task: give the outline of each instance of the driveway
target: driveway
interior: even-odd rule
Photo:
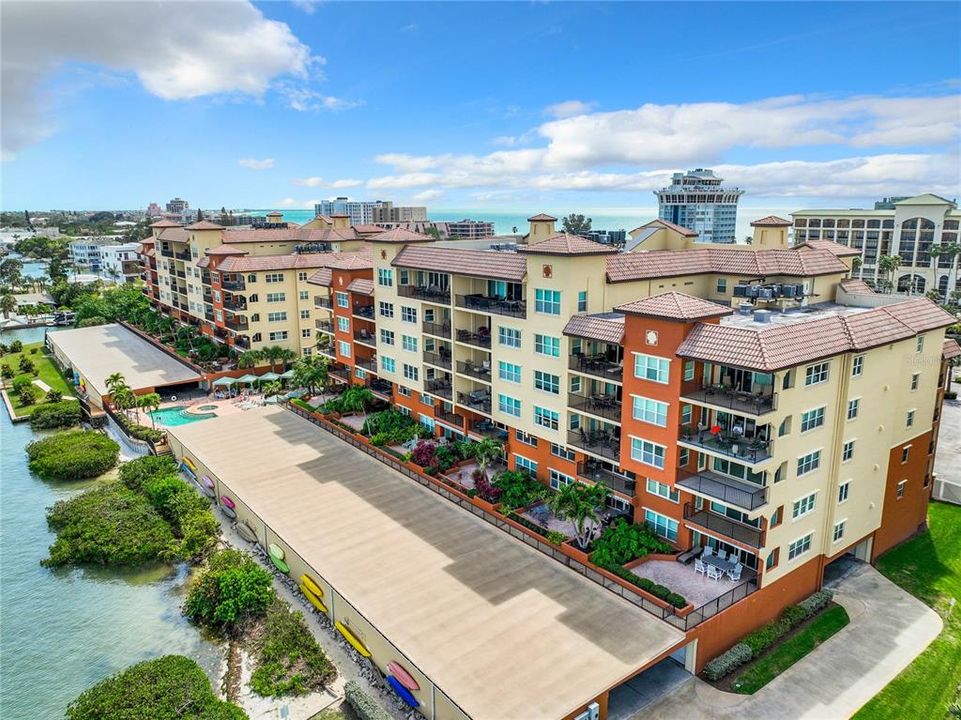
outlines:
[[[936,613],[868,565],[860,564],[837,581],[835,600],[846,609],[851,619],[849,625],[752,696],[743,696],[719,691],[696,677],[635,716],[638,720],[719,720],[727,718],[742,720],[762,719],[769,720],[838,720],[849,717],[886,685],[920,653],[942,630],[942,621]]]
[[[943,404],[937,451],[935,462],[935,471],[938,478],[961,488],[961,400],[945,400]],[[950,387],[958,388],[959,383],[955,383]]]

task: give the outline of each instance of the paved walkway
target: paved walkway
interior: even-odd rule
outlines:
[[[763,718],[767,720],[838,720],[849,717],[886,685],[920,653],[942,630],[942,621],[935,612],[885,578],[871,566],[862,565],[838,581],[835,600],[845,607],[851,619],[848,626],[752,696],[743,696],[722,692],[695,677],[672,693],[634,717],[646,720],[710,720]]]

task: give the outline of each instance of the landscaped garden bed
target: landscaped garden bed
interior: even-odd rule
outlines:
[[[25,344],[15,341],[7,346],[0,346],[0,350],[5,349],[0,356],[0,371],[10,403],[17,417],[27,416],[48,404],[57,403],[66,398],[74,396],[73,386],[63,375],[50,356],[46,353],[43,342]],[[49,394],[34,383],[36,379],[50,388]]]

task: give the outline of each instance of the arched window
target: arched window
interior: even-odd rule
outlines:
[[[913,274],[908,274],[900,277],[897,282],[897,292],[901,293],[918,294],[923,294],[925,291],[926,281],[921,275]]]
[[[948,293],[949,276],[944,275],[939,278],[938,283],[938,290],[942,298],[946,298]]]

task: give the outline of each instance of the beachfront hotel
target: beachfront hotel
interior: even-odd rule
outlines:
[[[364,385],[441,437],[499,438],[504,444],[503,463],[556,489],[571,482],[601,483],[610,490],[604,521],[619,517],[648,523],[686,559],[703,548],[725,555],[736,571],[714,581],[674,558],[639,563],[631,572],[682,591],[694,607],[683,614],[650,613],[651,606],[607,606],[587,580],[574,588],[551,586],[571,571],[522,558],[488,567],[476,553],[479,542],[510,559],[513,545],[495,543],[483,521],[439,509],[447,505],[361,453],[281,408],[171,429],[175,455],[191,459],[264,544],[283,548],[295,577],[308,573],[341,610],[347,628],[380,666],[399,655],[418,671],[420,710],[429,717],[571,717],[604,717],[622,688],[669,655],[693,673],[748,632],[821,587],[830,564],[850,554],[866,562],[915,533],[925,523],[947,361],[958,349],[943,333],[955,319],[926,298],[877,293],[851,273],[856,250],[821,238],[788,247],[790,221],[770,216],[755,222],[752,246],[699,243],[690,230],[659,219],[634,230],[624,250],[557,232],[555,217],[533,215],[525,243],[506,249],[467,248],[399,228],[375,232],[318,218],[316,241],[330,243],[321,253],[297,253],[295,238],[313,230],[292,227],[267,238],[200,224],[181,229],[156,227],[152,260],[191,261],[201,297],[211,296],[212,319],[191,312],[191,294],[154,282],[146,291],[160,305],[193,317],[230,345],[265,341],[263,317],[241,331],[218,325],[222,303],[264,303],[267,273],[283,273],[296,299],[298,329],[314,330],[298,347],[329,356],[335,381]],[[496,597],[498,626],[525,657],[500,684],[477,680],[498,663],[486,655],[498,637],[474,637],[468,629],[486,628],[484,592]],[[552,579],[515,587],[518,566]],[[571,664],[543,667],[544,652],[555,652]],[[290,257],[308,256],[313,266],[289,267]],[[574,607],[569,597],[576,589],[586,605]],[[612,647],[608,630],[624,641]]]

